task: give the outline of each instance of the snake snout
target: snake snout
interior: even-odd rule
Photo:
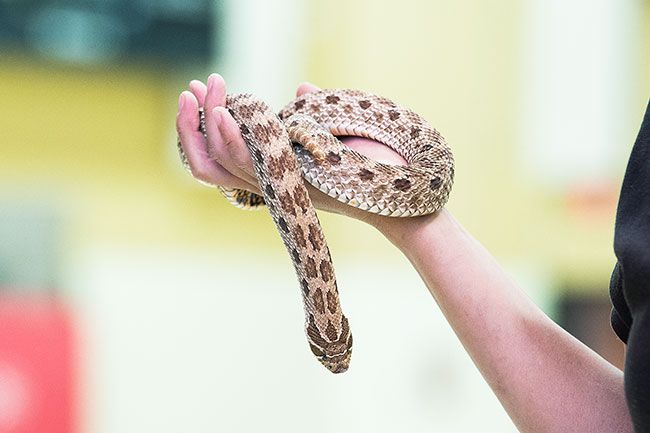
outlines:
[[[348,370],[349,366],[350,365],[345,365],[341,364],[329,370],[336,374],[345,372]]]
[[[351,359],[351,351],[346,351],[345,353],[337,356],[332,357],[322,356],[317,359],[330,371],[335,374],[342,373],[346,372],[349,367]]]
[[[343,373],[347,371],[349,367],[349,363],[345,363],[329,364],[325,362],[322,362],[325,367],[334,374]]]

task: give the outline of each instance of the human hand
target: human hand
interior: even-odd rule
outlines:
[[[192,175],[197,179],[209,184],[242,189],[262,195],[258,185],[249,151],[241,135],[239,127],[225,107],[226,87],[224,79],[219,74],[211,74],[206,85],[197,79],[190,82],[189,91],[182,92],[179,98],[179,110],[177,115],[176,124],[182,148],[186,155]],[[349,216],[366,222],[383,231],[390,226],[401,225],[403,218],[391,218],[369,213],[335,200],[310,185],[306,185],[315,208]],[[342,141],[349,147],[375,160],[388,163],[405,165],[406,161],[398,154],[383,144],[369,139],[358,137],[341,137]],[[304,83],[297,88],[296,96],[319,90],[315,85]],[[198,109],[201,105],[204,109],[207,140],[200,131]]]

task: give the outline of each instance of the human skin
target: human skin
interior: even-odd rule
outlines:
[[[554,323],[539,307],[532,302],[483,246],[464,229],[447,209],[428,216],[409,218],[390,218],[368,213],[334,200],[312,187],[308,187],[314,205],[319,209],[344,215],[361,220],[373,226],[389,239],[412,263],[471,358],[517,427],[522,432],[633,432],[624,394],[623,373]],[[210,184],[249,190],[259,194],[251,158],[236,123],[224,107],[226,91],[224,79],[216,73],[208,77],[208,86],[196,80],[180,96],[177,129],[194,177]],[[346,145],[376,160],[397,164],[405,164],[404,159],[386,146],[367,139],[349,137],[344,139]],[[207,141],[198,130],[197,109],[203,105],[206,115]],[[304,82],[298,87],[297,95],[317,90],[315,86]]]

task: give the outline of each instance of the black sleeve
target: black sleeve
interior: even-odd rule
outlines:
[[[617,263],[612,274],[610,282],[610,296],[613,306],[611,312],[611,326],[618,337],[625,343],[627,343],[630,329],[632,322],[631,314],[628,307],[623,293],[621,273],[619,264]]]
[[[622,188],[617,211],[614,241],[614,249],[618,261],[613,273],[610,285],[610,290],[613,306],[611,319],[613,328],[617,334],[628,345],[625,366],[625,387],[626,397],[636,432],[650,432],[650,104],[629,160]]]

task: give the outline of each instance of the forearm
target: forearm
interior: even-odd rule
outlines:
[[[542,312],[505,273],[491,255],[446,211],[442,211],[438,216],[394,223],[380,229],[409,259],[418,271],[452,327],[473,360],[521,432],[563,432],[574,431],[607,432],[632,431],[624,396],[622,372],[614,367],[563,330]]]

